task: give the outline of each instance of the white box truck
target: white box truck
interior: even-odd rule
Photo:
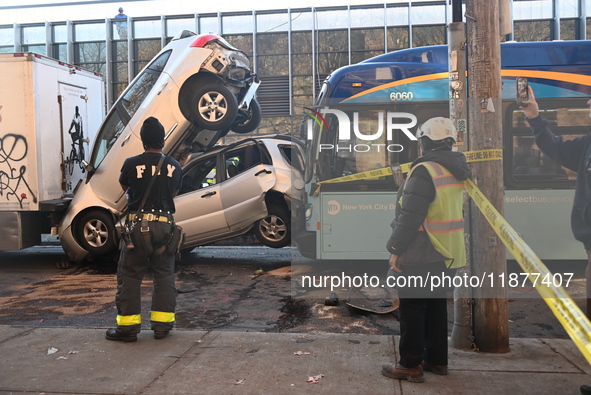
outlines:
[[[32,53],[0,54],[0,74],[2,81],[0,88],[0,250],[17,250],[40,244],[42,234],[49,234],[72,197],[75,187],[84,175],[84,162],[88,156],[97,131],[105,115],[105,85],[102,75]]]

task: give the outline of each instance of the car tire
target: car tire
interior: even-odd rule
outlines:
[[[104,211],[94,210],[84,214],[76,221],[75,232],[75,237],[81,247],[94,256],[102,256],[112,252],[116,249],[117,245],[115,238],[115,230],[113,218],[110,214]]]
[[[223,85],[215,83],[211,83],[203,86],[196,90],[191,103],[191,114],[192,122],[208,130],[221,130],[229,127],[235,122],[238,111],[238,105],[236,97],[228,88]]]
[[[276,248],[281,248],[290,244],[291,240],[291,220],[289,212],[285,207],[276,204],[268,207],[268,215],[256,222],[253,228],[253,231],[257,239],[263,244],[269,247]]]
[[[236,133],[243,134],[253,132],[259,125],[261,121],[262,117],[262,111],[260,105],[256,99],[252,99],[248,109],[246,112],[242,112],[246,118],[242,123],[238,123],[232,126],[231,130]],[[240,117],[240,113],[238,116]]]

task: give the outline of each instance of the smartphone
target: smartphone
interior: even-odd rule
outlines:
[[[516,77],[517,98],[520,101],[529,99],[528,82],[527,78],[522,77],[518,77],[517,79]]]

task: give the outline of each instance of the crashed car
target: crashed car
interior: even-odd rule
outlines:
[[[59,225],[59,235],[62,246],[72,260],[81,261],[90,255],[95,256],[103,255],[116,249],[115,224],[127,203],[118,181],[119,172],[125,159],[143,152],[140,130],[145,119],[151,116],[157,117],[166,130],[163,152],[179,159],[189,151],[205,151],[230,132],[245,133],[253,131],[259,124],[261,117],[261,109],[254,96],[260,83],[258,77],[251,72],[249,60],[246,54],[230,45],[223,38],[213,34],[197,35],[188,31],[182,31],[174,37],[134,79],[112,107],[99,129],[86,167],[86,178],[74,189],[74,196]]]
[[[175,199],[175,222],[183,228],[186,238],[182,246],[184,251],[249,232],[253,233],[262,244],[276,249],[290,244],[294,214],[303,207],[304,195],[303,168],[303,143],[288,135],[274,135],[246,139],[232,144],[212,147],[204,152],[190,153],[183,166],[182,188]],[[97,207],[88,207],[81,211],[80,221],[70,228],[77,232],[77,237],[71,237],[69,243],[61,243],[72,260],[78,261],[103,255],[116,251],[119,239],[116,227],[120,226],[119,220],[124,212],[102,210]],[[85,252],[74,255],[68,252],[81,250]],[[84,240],[84,247],[78,240]]]
[[[187,161],[183,168],[182,188],[175,200],[176,211],[175,220],[182,227],[187,236],[182,249],[187,249],[246,233],[251,230],[260,242],[268,247],[281,248],[291,243],[291,212],[302,206],[304,189],[303,176],[303,147],[301,142],[289,136],[276,135],[245,140],[226,146],[219,146],[205,153]]]

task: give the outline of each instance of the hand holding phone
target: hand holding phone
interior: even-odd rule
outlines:
[[[529,119],[535,118],[540,115],[538,103],[537,104],[534,92],[530,86],[527,87],[528,94],[528,98],[524,99],[517,99],[517,103],[523,112],[525,116]]]
[[[521,77],[517,77],[516,79],[517,99],[518,104],[522,107],[526,107],[529,105],[527,104],[523,104],[523,101],[529,99],[528,81],[527,78]]]

